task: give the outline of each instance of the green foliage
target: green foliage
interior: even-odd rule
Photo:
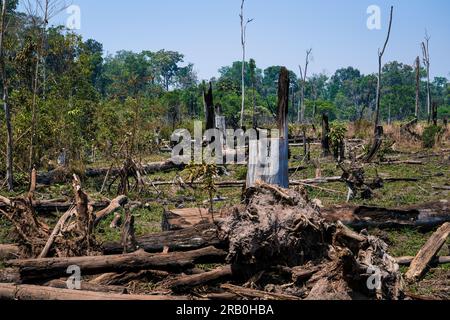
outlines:
[[[422,136],[423,144],[424,148],[433,148],[435,145],[436,141],[439,137],[444,131],[442,127],[440,126],[436,126],[433,125],[426,127],[424,131]]]
[[[330,143],[333,146],[338,146],[345,138],[347,131],[347,127],[345,123],[334,121],[336,122],[331,123],[330,126],[330,131],[329,135]]]

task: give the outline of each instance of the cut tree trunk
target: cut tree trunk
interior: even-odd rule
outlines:
[[[170,210],[165,210],[163,214],[162,225],[162,231],[172,231],[184,229],[203,223],[212,223],[213,221],[208,209],[200,208],[188,208],[184,209]]]
[[[247,188],[251,188],[259,181],[279,186],[285,188],[289,188],[289,173],[288,169],[289,151],[288,120],[287,122],[289,95],[289,74],[286,68],[282,67],[280,73],[278,91],[278,113],[277,120],[278,124],[279,136],[271,137],[262,137],[263,132],[259,131],[259,137],[250,141],[248,165],[248,171],[246,185]],[[268,156],[268,148],[270,145],[270,156]]]
[[[210,246],[216,246],[221,247],[225,245],[218,237],[216,224],[201,224],[193,227],[181,230],[151,234],[147,236],[137,238],[137,246],[141,249],[151,253],[162,252],[166,246],[171,251],[183,251],[194,250]],[[103,254],[118,254],[122,253],[123,249],[122,245],[119,243],[109,243],[103,245]]]
[[[21,279],[25,282],[41,279],[49,279],[61,277],[67,274],[67,267],[75,265],[80,268],[83,275],[97,274],[111,272],[134,271],[149,269],[176,271],[192,268],[195,263],[202,262],[208,263],[221,262],[224,260],[226,253],[213,247],[208,247],[202,249],[186,252],[179,252],[163,254],[149,254],[141,250],[131,254],[107,256],[79,257],[69,258],[48,258],[44,259],[12,260],[7,262],[8,266],[19,268]]]
[[[445,243],[450,234],[450,223],[446,223],[436,231],[422,248],[412,262],[410,267],[408,271],[405,276],[406,280],[412,282],[419,280],[425,273],[427,268],[429,265],[439,252]]]
[[[28,285],[0,284],[0,300],[26,300],[30,301],[39,300],[50,300],[73,301],[80,300],[84,301],[89,300],[99,300],[114,301],[127,300],[131,301],[140,300],[155,301],[178,300],[188,300],[187,297],[168,296],[136,295],[127,295],[106,293],[86,291],[72,290],[47,287]]]

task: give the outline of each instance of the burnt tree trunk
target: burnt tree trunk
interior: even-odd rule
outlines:
[[[330,133],[329,118],[325,113],[322,116],[322,142],[321,140],[322,148],[322,155],[323,157],[327,157],[331,154],[330,150],[329,131]]]
[[[213,97],[212,83],[209,83],[209,88],[207,92],[204,92],[205,109],[206,113],[205,115],[206,119],[206,130],[214,129],[215,127],[215,110],[214,106]]]

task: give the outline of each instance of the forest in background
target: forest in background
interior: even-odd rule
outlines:
[[[142,154],[151,153],[155,145],[155,134],[161,134],[161,138],[168,139],[175,128],[192,128],[192,119],[204,119],[203,92],[207,85],[198,79],[193,64],[185,62],[183,53],[166,50],[134,52],[122,51],[106,56],[101,43],[93,39],[85,39],[61,26],[52,28],[48,24],[48,17],[39,16],[38,10],[25,13],[17,11],[17,1],[8,1],[1,56],[3,80],[0,84],[3,94],[2,104],[6,112],[0,113],[0,163],[6,163],[7,148],[8,112],[10,119],[15,180],[27,181],[30,170],[34,165],[39,169],[50,169],[63,149],[72,161],[84,164],[100,158],[109,158],[118,151],[126,135],[133,135],[133,150]],[[363,75],[355,66],[337,70],[333,75],[319,74],[308,75],[304,82],[294,71],[290,71],[290,96],[289,119],[295,124],[303,87],[305,100],[305,117],[310,124],[319,123],[323,113],[327,113],[332,121],[347,121],[372,122],[376,105],[377,74]],[[411,56],[411,61],[404,63],[396,61],[388,62],[383,66],[381,116],[384,122],[409,121],[415,117],[416,66],[415,56]],[[272,66],[265,69],[258,68],[256,60],[250,59],[245,65],[246,100],[245,105],[245,124],[251,126],[254,113],[262,126],[273,121],[276,108],[279,66]],[[211,79],[214,90],[214,102],[221,109],[229,127],[239,127],[241,103],[241,74],[242,62],[234,62],[219,69],[219,77]],[[435,77],[431,82],[432,99],[438,106],[438,116],[441,120],[450,115],[450,84],[446,77]],[[427,120],[427,87],[425,66],[420,67],[420,106],[419,119]],[[0,176],[6,176],[6,167],[1,165]]]

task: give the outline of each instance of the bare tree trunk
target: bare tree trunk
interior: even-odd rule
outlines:
[[[45,0],[45,6],[44,10],[43,23],[41,32],[41,41],[40,45],[37,49],[37,53],[35,71],[33,86],[32,112],[31,135],[29,153],[29,171],[30,174],[34,166],[35,155],[35,151],[37,119],[37,99],[39,88],[39,72],[41,60],[43,55],[43,51],[45,39],[45,35],[46,29],[48,23],[49,15],[49,8],[50,0]]]
[[[377,91],[376,96],[376,105],[375,126],[375,132],[376,134],[379,129],[378,128],[380,124],[380,116],[381,94],[381,88],[382,66],[382,59],[389,41],[391,31],[393,16],[393,5],[391,8],[389,27],[387,36],[386,41],[382,50],[379,52],[378,57],[378,61],[379,65],[378,72]]]
[[[329,133],[330,131],[329,121],[329,117],[324,113],[322,117],[322,155],[323,157],[327,157],[331,154],[330,149]]]
[[[304,72],[303,74],[302,67],[300,66],[301,88],[300,107],[298,111],[298,123],[302,123],[303,125],[305,118],[305,90],[307,74],[309,64],[310,60],[310,56],[312,52],[312,49],[309,49],[306,53],[306,60]]]
[[[4,51],[4,45],[6,30],[7,0],[2,0],[1,24],[0,43],[0,66],[2,79],[3,89],[3,100],[7,133],[6,158],[6,179],[9,192],[13,190],[13,136],[11,122],[11,118],[10,109],[8,101],[9,96],[8,93],[8,85],[5,62]]]
[[[416,59],[416,100],[415,117],[418,121],[419,118],[420,106],[420,60],[419,55]]]
[[[244,8],[245,0],[242,0],[241,7],[240,22],[241,20],[241,34],[242,56],[242,66],[241,73],[242,79],[241,77],[242,85],[242,93],[241,116],[240,123],[241,129],[244,125],[244,121],[245,101],[245,71],[246,49],[246,32],[247,26],[251,21],[252,23],[253,19],[248,19],[245,23],[244,16]]]
[[[206,111],[205,115],[206,121],[206,130],[214,129],[215,127],[215,110],[214,106],[213,97],[212,85],[210,82],[208,91],[204,93],[205,111]]]
[[[431,121],[432,113],[431,107],[432,108],[431,94],[430,81],[430,60],[429,47],[429,43],[430,37],[426,34],[424,43],[422,41],[423,60],[425,67],[426,65],[427,77],[427,109],[428,123],[432,122]]]

